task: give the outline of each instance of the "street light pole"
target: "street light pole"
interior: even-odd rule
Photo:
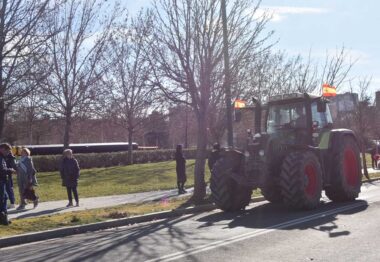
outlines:
[[[233,137],[232,114],[231,92],[230,85],[230,72],[229,63],[228,40],[227,22],[226,7],[226,0],[221,0],[221,13],[222,17],[223,35],[223,43],[224,65],[224,82],[225,96],[227,124],[227,130],[228,146],[233,148]]]

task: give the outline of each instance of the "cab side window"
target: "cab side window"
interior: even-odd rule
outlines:
[[[317,109],[317,102],[313,102],[312,105],[312,119],[313,123],[314,121],[318,122],[318,128],[324,128],[333,123],[332,120],[328,105],[326,108],[326,112],[318,112]]]

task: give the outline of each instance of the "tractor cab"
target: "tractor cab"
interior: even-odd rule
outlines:
[[[271,97],[266,107],[267,115],[266,119],[265,132],[269,135],[278,139],[285,140],[287,144],[298,144],[314,146],[318,146],[321,141],[323,132],[332,129],[332,119],[328,105],[328,101],[322,97],[312,95],[296,93],[296,94],[281,95],[273,97]]]

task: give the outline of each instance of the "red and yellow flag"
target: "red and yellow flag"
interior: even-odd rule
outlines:
[[[238,99],[236,99],[234,103],[234,107],[235,109],[244,108],[246,105],[245,101]]]
[[[322,88],[322,92],[324,97],[335,97],[337,93],[336,92],[336,87],[332,86],[328,84],[323,84]]]

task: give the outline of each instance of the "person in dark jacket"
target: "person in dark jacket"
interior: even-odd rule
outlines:
[[[10,208],[15,208],[15,198],[13,180],[12,175],[9,175],[7,179],[6,187],[6,191],[10,202]],[[11,146],[8,144],[10,148],[6,150],[6,155],[5,159],[7,167],[12,169],[17,170],[16,159],[12,153]]]
[[[5,159],[7,155],[9,150],[11,150],[11,149],[10,145],[5,143],[6,144],[0,144],[0,224],[7,225],[11,224],[10,223],[9,219],[8,221],[7,210],[7,197],[6,188],[7,178],[11,175],[16,173],[15,169],[9,168],[7,167]]]
[[[213,148],[212,152],[211,152],[208,160],[208,164],[210,172],[211,172],[214,165],[219,159],[220,157],[220,150],[221,152],[220,145],[217,143],[216,142],[213,146]]]
[[[71,207],[73,206],[72,195],[73,194],[76,202],[76,206],[79,206],[79,201],[77,189],[78,181],[80,174],[80,170],[79,165],[76,159],[74,158],[72,150],[68,149],[66,149],[63,153],[63,158],[60,169],[60,173],[62,180],[62,186],[66,187],[68,196],[69,203],[68,203],[67,207]]]
[[[184,187],[184,185],[187,179],[186,176],[186,160],[183,155],[182,146],[183,145],[177,145],[176,150],[175,156],[176,164],[177,183],[178,189],[178,194],[182,194],[186,193],[186,191]]]

